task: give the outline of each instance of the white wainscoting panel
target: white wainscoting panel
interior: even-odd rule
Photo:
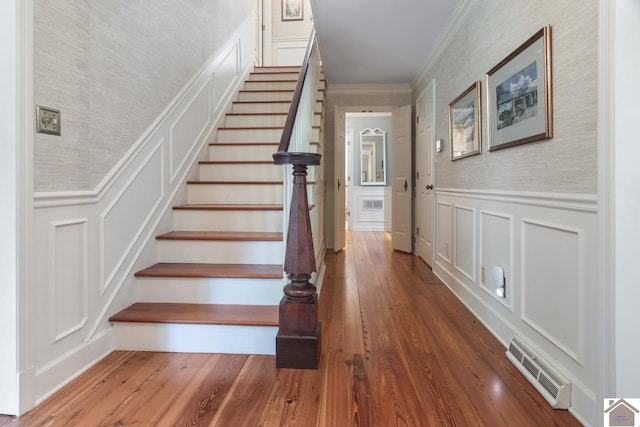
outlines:
[[[241,83],[253,67],[252,42],[255,30],[255,17],[253,10],[246,18],[244,23],[189,81],[126,154],[93,191],[36,193],[34,197],[33,265],[43,267],[34,269],[29,289],[33,299],[25,302],[28,313],[24,315],[37,327],[26,346],[31,349],[29,359],[23,362],[33,374],[23,394],[30,397],[21,408],[23,412],[30,409],[109,353],[115,347],[112,329],[108,317],[135,301],[134,272],[157,262],[156,235],[167,231],[171,228],[172,205],[187,201],[186,180],[196,177],[198,160],[207,158],[209,142],[224,119],[224,115]]]
[[[170,129],[170,158],[171,182],[172,184],[185,163],[188,159],[188,155],[192,150],[192,148],[200,142],[202,136],[210,123],[211,115],[210,107],[211,103],[210,98],[211,94],[210,85],[213,83],[209,80],[198,89],[197,94],[190,104],[184,109]]]
[[[88,237],[87,218],[80,218],[51,223],[49,240],[51,257],[49,265],[50,291],[52,296],[50,313],[52,317],[48,323],[52,330],[52,343],[57,342],[79,330],[86,324],[88,316],[88,295],[89,291],[88,264]]]
[[[238,78],[239,72],[239,52],[237,47],[235,47],[227,53],[218,66],[215,71],[214,95],[213,97],[216,103],[214,108],[217,110],[228,95],[234,84]]]
[[[582,319],[584,279],[584,230],[566,225],[543,222],[523,217],[521,230],[522,236],[522,319],[564,351],[577,362],[581,364],[584,332]]]
[[[483,266],[485,270],[485,282],[480,281],[481,288],[498,301],[504,304],[511,310],[513,310],[513,289],[514,277],[513,273],[514,269],[513,264],[514,257],[513,232],[513,216],[489,211],[481,211],[480,218],[480,250],[479,254],[480,274],[481,276]],[[492,284],[492,271],[495,266],[503,267],[506,287],[505,292],[505,299],[496,295],[495,288]]]
[[[598,281],[598,242],[597,197],[593,195],[447,189],[440,188],[436,193],[437,224],[435,273],[477,317],[506,347],[513,336],[517,335],[550,364],[568,378],[572,385],[572,401],[580,408],[596,400],[602,349],[598,316],[590,315],[597,309],[601,291]],[[493,266],[502,266],[506,280],[506,301],[496,296],[493,284]],[[453,263],[447,257],[446,244],[451,241],[451,229],[454,233],[452,245]],[[470,285],[469,271],[474,271],[478,286]],[[474,230],[474,212],[479,212],[477,238]],[[473,251],[478,255],[478,265],[470,268]],[[485,269],[485,284],[481,283],[483,265]]]
[[[103,253],[100,259],[101,263],[102,293],[107,290],[136,242],[164,197],[163,184],[165,180],[163,174],[163,161],[162,148],[163,140],[161,139],[149,156],[145,159],[129,182],[100,216],[100,247]]]
[[[454,206],[454,264],[454,268],[461,273],[474,284],[476,283],[476,209],[458,206]]]
[[[272,61],[274,66],[299,66],[302,64],[304,56],[309,40],[308,38],[280,38],[278,39],[274,38],[272,44]]]
[[[436,211],[437,230],[436,251],[437,256],[438,256],[447,263],[451,265],[451,252],[452,230],[452,213],[451,204],[443,203],[438,201]]]

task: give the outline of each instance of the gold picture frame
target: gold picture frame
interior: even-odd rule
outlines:
[[[537,141],[552,139],[552,104],[551,27],[546,25],[521,45],[486,74],[487,124],[489,151],[493,151]]]
[[[482,153],[481,100],[481,82],[478,81],[473,84],[454,100],[449,105],[449,132],[451,160],[457,160]]]
[[[281,4],[282,14],[282,21],[299,21],[303,20],[303,6],[304,0],[282,0]]]

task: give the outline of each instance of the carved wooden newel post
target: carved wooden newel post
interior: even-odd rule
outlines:
[[[284,294],[279,307],[279,329],[276,339],[276,364],[277,368],[317,369],[320,356],[320,344],[321,326],[318,320],[316,287],[308,281],[316,270],[315,259],[307,195],[307,165],[319,165],[321,155],[309,153],[277,153],[273,155],[275,164],[292,164],[294,178],[284,268],[290,281],[284,288]]]

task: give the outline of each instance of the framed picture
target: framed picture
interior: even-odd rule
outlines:
[[[449,105],[449,127],[451,154],[451,160],[456,160],[478,154],[482,153],[481,122],[481,84],[478,80],[453,101]]]
[[[282,21],[292,21],[303,20],[303,0],[282,0]]]
[[[549,139],[552,137],[552,100],[551,67],[551,26],[545,26],[487,73],[486,77],[488,124],[489,152],[531,142]]]

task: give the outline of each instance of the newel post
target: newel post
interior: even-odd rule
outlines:
[[[315,256],[307,195],[307,165],[319,165],[321,155],[309,153],[277,153],[273,156],[276,164],[292,164],[294,177],[284,267],[290,281],[284,288],[284,295],[279,306],[279,329],[276,339],[276,367],[281,368],[306,369],[317,369],[320,356],[321,342],[321,326],[318,318],[316,286],[309,282],[312,273],[316,271]]]

